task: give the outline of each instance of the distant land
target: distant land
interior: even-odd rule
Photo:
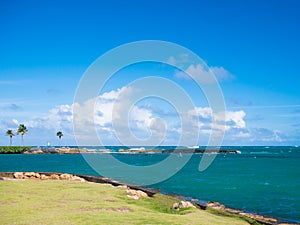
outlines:
[[[240,154],[241,152],[237,150],[233,150],[229,149],[228,150],[208,149],[210,150],[190,148],[174,149],[161,150],[159,149],[146,149],[142,147],[141,148],[123,149],[121,148],[117,151],[113,151],[109,149],[106,149],[99,151],[92,149],[73,147],[32,147],[28,146],[24,147],[18,146],[4,146],[0,148],[0,154],[70,154],[93,153],[116,153],[125,154],[123,153],[132,154],[159,154],[157,153],[166,154],[173,154],[171,153],[184,154],[198,153],[202,154],[206,153],[211,154],[225,153],[236,154]]]

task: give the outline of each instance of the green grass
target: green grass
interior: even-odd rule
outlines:
[[[29,150],[32,148],[28,146],[0,146],[0,154],[19,154],[23,152],[24,151]]]
[[[208,207],[207,212],[209,212],[213,214],[226,217],[230,217],[237,218],[247,221],[249,224],[254,225],[260,225],[262,224],[253,219],[242,215],[232,214],[230,214],[230,213],[215,209],[211,208],[209,208]]]
[[[222,225],[226,224],[231,225],[250,224],[241,218],[218,214],[214,211],[213,213],[197,209],[187,209],[178,211],[170,209],[171,205],[178,200],[173,197],[157,194],[152,198],[145,198],[138,200],[130,200],[124,190],[112,186],[94,183],[84,183],[73,181],[55,181],[51,180],[45,181],[24,180],[22,181],[0,181],[0,206],[1,224],[187,224]]]

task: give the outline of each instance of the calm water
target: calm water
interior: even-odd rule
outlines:
[[[151,186],[167,192],[171,192],[204,200],[218,201],[230,207],[242,209],[248,211],[272,216],[291,221],[300,222],[300,147],[229,147],[241,151],[242,154],[218,154],[216,159],[208,169],[203,172],[198,171],[199,162],[201,158],[201,154],[195,154],[182,170],[172,177],[162,182]],[[76,155],[0,155],[0,171],[42,171],[65,172],[83,174],[98,175],[85,161],[83,156],[74,154]],[[168,155],[154,154],[116,154],[117,158],[124,162],[135,165],[148,165],[164,159]],[[131,182],[124,177],[124,181]],[[97,149],[97,147],[91,147],[90,148]]]

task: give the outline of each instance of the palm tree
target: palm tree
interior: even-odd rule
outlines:
[[[12,144],[12,138],[14,135],[12,131],[13,130],[7,130],[6,135],[10,137],[10,147]]]
[[[61,147],[61,138],[63,135],[64,134],[60,131],[59,130],[56,134],[56,136],[60,137],[59,138],[59,143]]]
[[[24,145],[24,142],[23,135],[27,133],[28,131],[25,125],[24,124],[20,124],[17,131],[17,134],[21,134],[22,136],[22,145]]]

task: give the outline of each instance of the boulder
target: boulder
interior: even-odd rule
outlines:
[[[61,180],[70,180],[72,177],[72,175],[68,174],[64,173],[66,174],[61,174],[60,177]]]
[[[147,193],[144,192],[140,190],[127,189],[126,192],[128,194],[130,195],[128,196],[133,196],[130,198],[135,199],[139,199],[144,197],[148,197]]]
[[[24,173],[25,179],[29,179],[27,178],[31,179],[34,179],[35,177],[35,172],[26,172]]]
[[[14,175],[13,175],[15,179],[24,179],[24,175],[23,172],[15,172]]]
[[[191,202],[187,201],[182,201],[179,203],[179,207],[182,208],[196,208]]]
[[[55,180],[59,180],[59,178],[60,180],[59,175],[55,174],[52,174],[50,177],[50,179]]]
[[[78,181],[85,182],[85,179],[82,178],[78,176],[71,176],[71,178],[70,179],[74,181]]]
[[[174,209],[179,209],[179,203],[176,202],[175,204],[174,202],[171,208]]]
[[[29,153],[34,154],[43,154],[44,153],[41,149],[37,149],[37,150],[32,151]]]
[[[49,178],[50,177],[44,174],[41,174],[40,179],[43,180],[48,180]]]
[[[140,190],[138,190],[137,189],[136,194],[139,198],[148,197],[147,193],[144,192]]]
[[[234,214],[236,214],[243,213],[241,212],[243,211],[234,209],[228,208],[226,208],[226,212]]]
[[[207,204],[207,208],[208,207],[220,210],[225,210],[226,207],[218,202],[208,202]]]
[[[180,201],[179,203],[175,203],[172,205],[172,209],[176,209],[178,210],[184,208],[196,208],[191,202],[185,201]]]

